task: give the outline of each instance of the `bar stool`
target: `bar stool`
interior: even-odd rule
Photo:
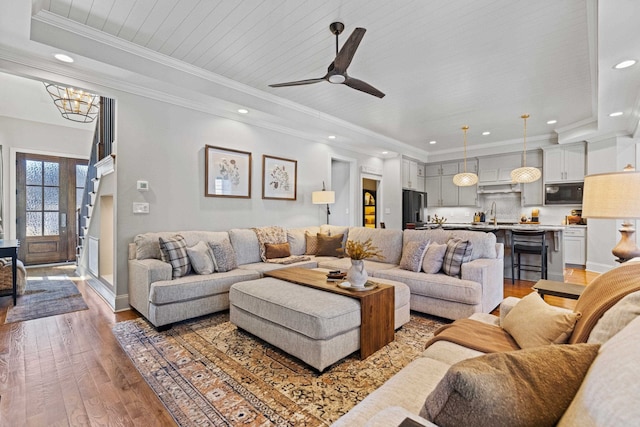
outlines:
[[[537,272],[541,272],[541,279],[547,279],[547,255],[546,232],[539,230],[511,230],[511,248],[512,284],[515,284],[515,272],[517,268],[517,279],[520,280],[520,274],[521,270]],[[521,258],[521,254],[534,255],[540,255],[540,264],[522,263]]]

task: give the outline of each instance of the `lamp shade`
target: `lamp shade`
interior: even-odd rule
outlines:
[[[534,167],[525,167],[527,166],[515,169],[511,171],[511,177],[513,182],[518,183],[531,183],[536,181],[541,178],[541,171]]]
[[[335,191],[328,191],[324,190],[322,191],[318,191],[312,192],[312,204],[331,204],[335,203]]]
[[[474,173],[463,172],[465,173],[460,173],[456,174],[453,178],[453,183],[458,186],[470,186],[475,185],[478,181],[478,176]]]
[[[640,219],[640,172],[626,171],[628,172],[616,172],[590,175],[585,177],[584,183],[583,196],[582,217],[589,218],[630,219]]]

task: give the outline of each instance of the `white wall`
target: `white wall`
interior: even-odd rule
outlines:
[[[350,162],[331,159],[331,181],[332,185],[329,189],[335,191],[335,203],[330,206],[330,216],[329,223],[333,225],[350,225],[350,212],[353,203],[350,199],[351,194],[350,189]],[[326,209],[326,205],[323,207]]]

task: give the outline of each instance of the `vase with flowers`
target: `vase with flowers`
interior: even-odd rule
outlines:
[[[378,248],[372,244],[372,240],[370,238],[363,242],[351,240],[347,240],[345,251],[351,260],[351,266],[347,272],[346,278],[352,287],[363,288],[368,280],[368,275],[364,267],[364,259],[373,258],[382,258]]]

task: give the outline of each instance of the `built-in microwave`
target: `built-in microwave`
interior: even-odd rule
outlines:
[[[582,205],[583,189],[584,184],[582,181],[577,183],[565,183],[545,184],[545,205]]]

